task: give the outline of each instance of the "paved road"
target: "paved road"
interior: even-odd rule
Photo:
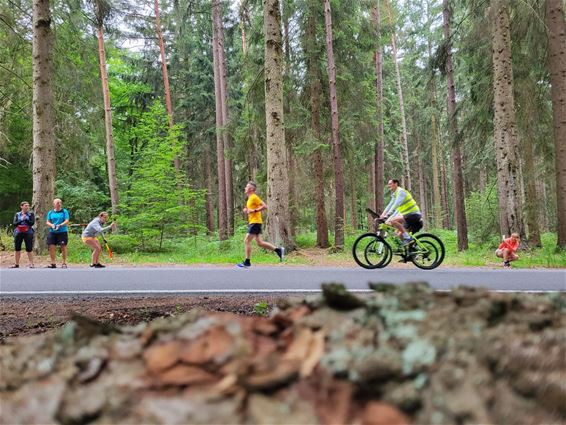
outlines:
[[[0,270],[0,296],[29,295],[69,295],[73,294],[94,295],[153,294],[176,293],[198,294],[209,293],[274,293],[315,292],[320,290],[320,284],[326,282],[342,282],[350,289],[358,291],[367,290],[369,282],[385,282],[399,284],[411,281],[426,281],[436,289],[446,290],[459,285],[477,286],[502,291],[566,291],[566,270],[531,270],[473,269],[441,269],[430,271],[423,271],[416,269],[400,269],[366,270],[360,268],[298,267],[260,267],[248,269],[213,267],[198,268],[193,267],[157,268],[110,268],[99,270],[84,268],[75,268],[64,270],[36,269]]]

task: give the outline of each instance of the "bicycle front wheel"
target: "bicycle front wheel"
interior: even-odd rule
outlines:
[[[441,240],[436,236],[431,234],[424,233],[414,237],[419,241],[410,248],[411,261],[419,268],[427,270],[433,269],[439,266],[442,262],[445,256],[445,248]]]
[[[368,269],[373,269],[385,267],[391,260],[392,252],[390,245],[381,237],[373,233],[366,233],[357,238],[353,245],[352,252],[354,259],[359,266]]]

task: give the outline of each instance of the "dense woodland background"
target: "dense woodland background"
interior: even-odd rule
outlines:
[[[318,247],[343,246],[345,233],[368,228],[367,206],[380,210],[387,201],[386,180],[399,177],[419,202],[429,228],[456,229],[459,249],[519,231],[531,247],[541,245],[541,232],[556,232],[558,245],[566,248],[566,29],[563,0],[462,0],[408,0],[397,2],[386,0],[163,0],[157,1],[0,0],[0,224],[8,225],[21,200],[33,200],[33,209],[42,217],[55,196],[62,198],[75,223],[86,223],[102,210],[111,210],[120,223],[120,230],[141,247],[167,239],[206,234],[226,240],[245,225],[243,186],[252,178],[268,206],[269,236],[292,248],[297,235],[315,231]]]

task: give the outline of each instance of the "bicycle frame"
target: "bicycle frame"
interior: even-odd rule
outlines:
[[[402,253],[402,250],[399,248],[407,248],[401,246],[401,240],[396,233],[397,229],[393,226],[384,222],[383,222],[378,225],[376,233],[377,236],[380,236],[387,240],[394,241],[396,250],[395,249],[395,253]],[[419,238],[415,238],[412,232],[407,233],[412,237],[413,241],[413,246],[417,246],[421,249],[426,249],[418,239]]]

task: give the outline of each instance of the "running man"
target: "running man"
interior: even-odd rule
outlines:
[[[267,209],[267,205],[263,202],[255,192],[256,190],[256,183],[250,180],[245,187],[245,193],[247,197],[247,202],[243,212],[248,215],[248,228],[246,236],[244,240],[245,248],[245,260],[241,263],[237,264],[238,267],[247,268],[251,266],[251,242],[255,239],[258,246],[265,249],[272,251],[279,257],[280,261],[283,261],[284,257],[284,247],[277,247],[261,239],[262,227],[262,218],[261,211]]]
[[[391,225],[397,229],[398,233],[402,240],[402,245],[409,245],[413,240],[406,229],[419,226],[422,219],[421,211],[416,202],[409,191],[399,186],[399,180],[390,179],[387,184],[391,192],[391,200],[379,218],[387,219],[387,223]]]
[[[50,228],[47,239],[47,243],[51,262],[47,267],[52,269],[56,268],[55,259],[56,261],[56,247],[58,244],[61,248],[62,258],[62,268],[68,268],[66,263],[67,257],[68,229],[67,224],[69,223],[70,217],[69,213],[66,209],[62,208],[62,200],[57,198],[53,202],[54,208],[48,212],[46,224]]]
[[[109,226],[103,227],[103,226],[108,220],[109,216],[107,212],[101,212],[98,216],[91,221],[84,230],[82,234],[82,241],[93,250],[91,263],[90,267],[99,268],[104,268],[104,265],[100,264],[99,259],[102,249],[101,245],[97,238],[97,236],[110,229],[115,230],[116,228],[116,222],[112,222]]]

